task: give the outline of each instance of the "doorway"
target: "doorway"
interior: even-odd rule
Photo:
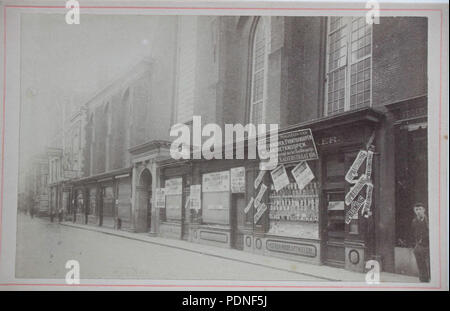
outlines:
[[[244,240],[243,234],[239,231],[239,227],[244,225],[244,210],[246,206],[245,195],[243,194],[232,194],[232,203],[230,211],[230,237],[231,247],[237,249],[243,250],[244,247],[243,242],[243,238]]]
[[[152,196],[152,177],[150,172],[147,168],[142,171],[140,176],[138,185],[136,188],[138,204],[136,224],[136,230],[139,232],[147,232],[151,231],[151,216],[152,208],[151,204]]]
[[[325,203],[323,229],[324,251],[324,260],[327,265],[338,267],[344,267],[345,263],[345,247],[344,243],[345,237],[345,192],[342,190],[336,190],[332,191],[327,191],[324,193]]]

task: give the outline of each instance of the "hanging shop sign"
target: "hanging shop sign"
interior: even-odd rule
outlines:
[[[182,179],[181,177],[179,178],[175,178],[166,180],[165,183],[165,194],[168,195],[181,195],[182,193]]]
[[[260,190],[259,190],[258,194],[255,199],[255,208],[259,209],[261,202],[262,198],[264,194],[267,189],[267,186],[265,184],[261,184]]]
[[[357,219],[358,217],[358,213],[361,208],[364,204],[365,202],[365,198],[361,195],[359,195],[358,199],[352,202],[350,206],[350,208],[346,214],[345,219],[345,223],[348,224],[350,223],[352,219]]]
[[[345,203],[348,205],[350,205],[355,199],[360,192],[365,186],[370,184],[371,183],[369,179],[368,180],[365,174],[362,174],[354,186],[350,188],[350,191],[346,194],[345,199]]]
[[[260,184],[262,181],[265,174],[265,171],[263,170],[261,170],[256,178],[254,182],[254,189],[257,189]]]
[[[353,185],[345,197],[345,204],[350,207],[346,214],[345,221],[348,225],[361,208],[361,214],[367,218],[372,215],[370,208],[372,203],[373,185],[371,180],[373,156],[373,150],[374,146],[372,144],[375,136],[375,132],[373,132],[367,144],[367,150],[360,150],[356,158],[345,176],[345,180]],[[365,171],[358,178],[360,167],[364,161],[366,162]],[[365,196],[359,195],[364,187],[366,187]]]
[[[345,180],[350,183],[353,184],[357,182],[358,180],[354,178],[358,176],[358,171],[360,167],[366,158],[367,156],[367,151],[363,150],[360,150],[356,158],[345,176]]]
[[[226,192],[230,191],[230,175],[229,171],[223,171],[221,172],[217,172],[205,174],[203,174],[202,181],[203,187],[203,192]]]
[[[201,207],[201,185],[191,185],[190,188],[190,208],[195,210],[199,210]]]
[[[231,182],[230,180],[231,186],[231,192],[234,193],[245,193],[245,167],[235,167],[237,168],[232,168],[230,171],[230,176]]]
[[[155,196],[156,204],[156,208],[165,208],[165,188],[156,188]]]
[[[271,171],[271,174],[274,187],[277,192],[289,184],[289,178],[285,169],[284,165],[280,165],[275,169]]]
[[[292,174],[295,180],[299,187],[300,191],[304,189],[314,178],[314,175],[307,162],[303,161],[304,162],[300,162],[297,166],[292,169]]]
[[[262,203],[260,207],[257,211],[255,215],[254,216],[254,223],[257,224],[261,217],[267,209],[267,205],[264,203]]]
[[[254,202],[254,198],[252,196],[251,198],[244,210],[244,213],[247,214],[251,208]]]
[[[296,131],[285,133],[279,135],[278,146],[278,163],[282,164],[287,163],[298,162],[303,161],[314,160],[318,159],[318,155],[317,150],[311,130],[312,129],[303,129]]]
[[[191,199],[190,201],[190,196],[189,196],[186,198],[185,207],[184,206],[185,210],[188,210],[190,207]]]

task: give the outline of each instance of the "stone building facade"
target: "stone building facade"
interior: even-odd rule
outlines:
[[[70,162],[70,170],[78,172],[56,183],[64,209],[73,221],[163,236],[307,262],[337,266],[363,272],[368,259],[380,260],[383,270],[408,274],[417,273],[410,263],[411,255],[406,249],[412,216],[409,207],[416,201],[427,203],[426,128],[427,124],[427,22],[425,18],[397,17],[380,17],[380,24],[368,25],[364,17],[174,16],[161,18],[159,29],[154,30],[153,54],[83,103],[71,124],[73,141],[79,141],[79,147],[62,150],[52,158]],[[251,199],[256,197],[261,186],[255,187],[255,181],[260,173],[258,160],[175,160],[170,157],[171,130],[182,124],[193,127],[193,116],[201,116],[203,125],[213,122],[223,129],[226,124],[278,124],[281,136],[311,129],[319,158],[307,162],[314,177],[305,189],[298,189],[291,172],[302,161],[289,161],[283,164],[289,177],[289,185],[276,192],[269,171],[261,181],[268,189],[261,198],[267,208],[261,215],[254,206],[247,208]],[[373,186],[371,212],[365,217],[360,214],[346,224],[345,215],[351,206],[343,202],[353,186],[344,178],[361,150],[373,152],[371,182]],[[244,191],[234,192],[230,184],[231,169],[244,171]],[[200,208],[192,209],[191,186],[202,186]],[[165,206],[157,205],[155,193],[161,188],[166,188]],[[410,147],[415,153],[404,153]],[[211,180],[219,183],[211,187]]]

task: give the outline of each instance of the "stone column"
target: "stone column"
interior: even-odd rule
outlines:
[[[132,211],[130,229],[132,232],[136,232],[136,212],[135,210],[137,205],[135,201],[136,199],[136,187],[137,181],[136,183],[137,168],[137,164],[133,164],[131,180],[132,186],[131,204],[131,213]]]
[[[156,206],[156,202],[155,198],[156,190],[159,186],[159,170],[157,164],[153,161],[149,163],[149,167],[152,177],[152,197],[151,202],[152,206],[151,211],[151,222],[149,235],[156,236],[159,228],[159,210]]]

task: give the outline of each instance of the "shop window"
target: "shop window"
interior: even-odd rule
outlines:
[[[77,193],[76,201],[77,201],[76,209],[76,213],[81,214],[83,214],[85,211],[84,199],[82,190],[78,190]]]
[[[319,238],[319,184],[316,178],[310,181],[302,190],[292,177],[291,171],[293,167],[288,167],[286,170],[290,179],[290,183],[278,192],[272,184],[269,194],[269,219],[270,225],[269,234],[284,236],[304,238]]]
[[[88,211],[88,215],[97,215],[97,206],[96,202],[97,196],[97,192],[95,188],[91,188],[90,190],[89,188],[89,202]]]
[[[230,208],[230,196],[231,196],[229,183],[230,181],[229,171],[224,171],[222,172],[216,172],[207,174],[203,174],[202,179],[202,222],[210,224],[221,224],[226,225],[230,224],[229,214]]]
[[[166,220],[170,221],[171,220],[181,221],[182,215],[182,178],[182,177],[169,179],[165,181],[166,197]]]
[[[253,34],[252,51],[252,57],[251,88],[250,111],[250,123],[255,124],[263,124],[265,120],[264,114],[266,98],[267,62],[267,53],[268,39],[266,26],[264,19],[259,17]]]
[[[327,71],[326,88],[325,115],[330,115],[371,105],[372,39],[372,26],[366,22],[365,17],[330,17],[328,24],[327,49]]]
[[[110,186],[104,188],[103,193],[103,217],[113,217],[114,215],[113,206],[114,208],[114,195],[113,188]]]

